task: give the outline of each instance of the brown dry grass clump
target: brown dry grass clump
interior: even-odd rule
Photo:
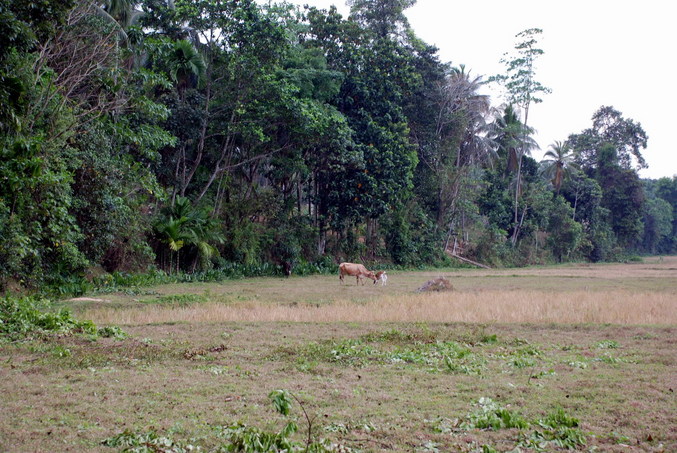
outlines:
[[[428,281],[416,290],[418,292],[429,292],[434,291],[436,292],[453,290],[453,285],[449,281],[449,280],[443,277],[438,277]]]

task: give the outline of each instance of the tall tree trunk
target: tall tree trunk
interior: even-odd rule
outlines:
[[[575,196],[575,200],[573,208],[572,220],[575,221],[576,212],[577,208],[577,204],[579,195],[579,187],[577,182]]]
[[[182,183],[181,196],[184,196],[187,189],[201,163],[203,155],[209,122],[210,114],[210,110],[211,90],[210,75],[208,72],[207,77],[208,83],[207,81],[204,109],[204,114],[200,130],[200,136],[197,147],[197,153],[194,162],[186,175],[186,169],[187,165],[184,160],[184,177]]]
[[[374,221],[373,219],[368,217],[366,220],[366,231],[365,244],[367,248],[367,257],[373,260],[374,256],[373,237]]]
[[[511,240],[513,247],[515,246],[519,232],[518,219],[518,202],[521,189],[521,173],[522,161],[525,151],[526,140],[528,136],[527,126],[528,122],[529,108],[530,99],[528,97],[525,108],[525,117],[523,125],[524,131],[517,164],[517,177],[515,193],[514,218],[514,224],[513,235]]]
[[[300,180],[297,184],[297,205],[298,215],[301,216],[302,214],[302,186]]]

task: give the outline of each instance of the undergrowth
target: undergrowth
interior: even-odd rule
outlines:
[[[224,261],[220,261],[215,268],[190,273],[184,272],[169,273],[156,269],[143,273],[113,272],[90,278],[80,275],[72,275],[65,277],[54,277],[47,281],[40,291],[43,295],[58,297],[79,296],[85,294],[119,292],[143,293],[142,287],[166,284],[183,283],[201,283],[248,278],[263,277],[281,277],[286,275],[282,266],[266,262],[262,263],[246,264]],[[315,262],[301,261],[295,265],[292,272],[294,276],[324,275],[337,274],[339,265],[331,259],[325,258]],[[411,269],[413,268],[383,263],[369,263],[369,267],[377,267],[382,270]],[[418,270],[437,269],[430,266],[413,267]],[[456,263],[454,267],[465,267]]]
[[[219,267],[197,272],[189,273],[181,272],[169,274],[160,270],[154,270],[144,273],[137,273],[115,272],[88,279],[82,276],[72,276],[50,280],[42,291],[45,295],[62,297],[71,296],[77,296],[90,293],[104,293],[131,290],[139,292],[139,288],[155,285],[180,283],[214,282],[233,279],[260,277],[280,277],[285,275],[281,266],[268,263],[246,264],[227,262],[221,262]],[[330,261],[325,260],[313,263],[303,262],[294,266],[293,275],[304,276],[316,274],[329,274],[336,273],[338,269],[337,265]]]
[[[68,309],[63,308],[57,311],[51,311],[52,304],[50,300],[44,298],[31,296],[21,297],[3,296],[0,300],[0,340],[11,341],[18,341],[51,335],[71,335],[78,334],[94,336],[122,338],[126,335],[119,327],[113,326],[99,328],[90,320],[76,320]]]

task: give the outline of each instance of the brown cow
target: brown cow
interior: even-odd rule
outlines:
[[[341,283],[343,283],[345,275],[352,276],[356,276],[356,284],[360,284],[362,277],[370,278],[376,283],[377,279],[375,275],[372,271],[367,270],[365,266],[361,264],[348,263],[344,262],[339,265],[339,278]],[[363,286],[365,284],[362,282]]]

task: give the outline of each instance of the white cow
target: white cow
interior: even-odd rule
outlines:
[[[379,279],[381,282],[383,287],[384,286],[387,284],[388,275],[387,277],[386,271],[379,271],[375,273],[377,280],[378,281]],[[376,282],[376,281],[374,282],[375,284]]]

